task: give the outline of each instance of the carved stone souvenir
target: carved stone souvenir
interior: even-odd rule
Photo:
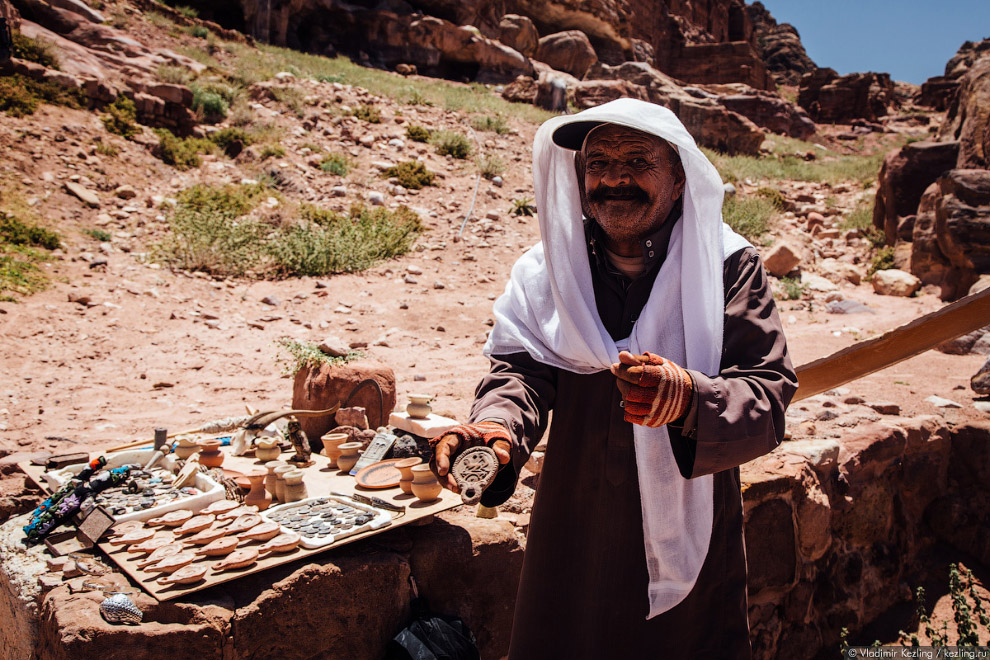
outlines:
[[[241,505],[237,502],[229,500],[219,500],[212,503],[200,512],[200,514],[210,514],[219,515],[237,508]]]
[[[224,530],[230,535],[237,535],[254,527],[262,522],[261,516],[256,513],[248,513],[238,517],[229,524]]]
[[[278,535],[280,531],[280,526],[277,522],[268,521],[259,524],[246,531],[239,534],[238,537],[243,540],[266,541],[271,539]]]
[[[103,600],[100,605],[100,611],[102,615],[109,623],[116,624],[120,623],[135,624],[139,624],[143,618],[143,613],[126,594],[119,593],[115,593]]]
[[[307,498],[307,489],[303,479],[304,473],[298,469],[284,473],[285,487],[285,502],[295,502]]]
[[[233,570],[246,567],[250,565],[256,561],[259,555],[259,550],[256,548],[243,548],[235,551],[219,562],[214,563],[212,567],[214,571],[219,572],[226,570]]]
[[[206,565],[188,565],[179,569],[170,575],[166,575],[159,578],[157,582],[164,585],[171,584],[189,584],[201,581],[205,575],[208,569]]]
[[[186,510],[175,510],[158,517],[148,520],[146,525],[157,526],[175,527],[182,524],[188,520],[193,516],[193,512]]]
[[[237,537],[231,536],[228,536],[218,539],[194,551],[196,555],[215,556],[220,556],[227,555],[235,550],[240,541]]]
[[[109,542],[113,545],[130,545],[144,542],[152,538],[155,534],[155,530],[142,528],[120,536],[112,538]]]
[[[140,543],[134,544],[127,547],[127,552],[132,553],[149,553],[154,551],[161,547],[170,544],[173,540],[167,534],[159,537],[154,537]]]
[[[174,542],[160,547],[151,552],[152,553],[137,563],[138,568],[142,569],[146,567],[157,563],[166,558],[180,553],[183,548],[181,544]]]
[[[392,448],[397,438],[395,435],[385,432],[378,432],[375,436],[367,448],[362,454],[357,463],[352,467],[351,472],[355,473],[373,464],[383,460],[388,451]]]
[[[145,568],[144,570],[150,572],[172,573],[196,560],[196,555],[190,551],[183,551],[176,554],[166,557],[156,564]]]
[[[288,462],[298,467],[305,467],[313,464],[311,457],[311,449],[309,441],[297,418],[289,416],[286,432],[287,437],[292,444],[295,454],[287,459]]]
[[[462,501],[467,504],[474,504],[479,501],[484,491],[494,480],[497,474],[499,466],[495,452],[488,447],[476,446],[464,450],[455,460],[451,469],[451,473],[460,491]]]
[[[204,545],[228,535],[229,531],[227,528],[215,523],[215,524],[183,540],[187,543],[197,545]]]
[[[261,546],[257,550],[261,553],[268,552],[281,553],[288,552],[295,549],[299,544],[301,540],[301,535],[290,532],[281,534],[273,538]]]
[[[202,531],[211,526],[217,520],[216,516],[209,514],[201,514],[191,518],[178,528],[174,529],[174,533],[178,535],[190,534]]]

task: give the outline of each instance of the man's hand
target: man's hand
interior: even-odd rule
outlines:
[[[693,380],[686,370],[662,357],[648,352],[638,356],[622,350],[619,355],[619,362],[611,365],[611,371],[617,378],[617,385],[622,395],[625,421],[651,427],[658,427],[669,423],[683,416],[689,408],[693,392]]]
[[[506,465],[511,461],[511,439],[507,429],[495,422],[478,422],[476,423],[456,426],[430,441],[436,460],[436,470],[442,484],[454,492],[458,492],[458,487],[449,472],[452,460],[459,451],[474,446],[485,446],[493,449],[500,465]]]

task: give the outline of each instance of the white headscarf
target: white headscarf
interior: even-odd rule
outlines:
[[[583,375],[608,369],[624,348],[636,354],[649,351],[712,377],[719,373],[724,313],[723,260],[749,244],[721,221],[723,186],[719,175],[676,116],[666,108],[638,100],[619,99],[571,116],[550,119],[539,128],[534,143],[534,176],[541,240],[515,263],[505,293],[495,303],[496,324],[484,349],[486,356],[526,352],[541,362]],[[556,128],[583,120],[618,124],[661,137],[676,147],[686,175],[682,217],[673,229],[666,259],[657,276],[650,295],[628,339],[613,341],[598,315],[586,243],[578,184],[574,167],[574,152],[556,145],[551,138]],[[713,521],[713,478],[709,475],[686,481],[680,474],[671,450],[667,429],[633,425],[649,583],[649,619],[674,607],[691,592],[707,554]]]

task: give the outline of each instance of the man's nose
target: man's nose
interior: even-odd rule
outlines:
[[[624,163],[620,162],[612,162],[607,165],[601,177],[602,183],[611,187],[616,187],[629,184],[630,178],[628,169]]]

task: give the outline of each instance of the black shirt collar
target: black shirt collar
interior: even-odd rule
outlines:
[[[674,227],[682,215],[682,207],[679,199],[667,219],[656,231],[641,239],[640,244],[644,260],[644,274],[652,271],[658,264],[662,264],[665,260],[671,235]],[[591,252],[598,261],[599,265],[610,271],[618,272],[607,259],[604,248],[606,236],[604,231],[594,219],[585,218],[585,233]]]

